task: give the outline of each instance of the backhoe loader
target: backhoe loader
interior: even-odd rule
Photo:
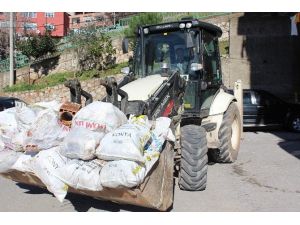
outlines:
[[[141,26],[137,28],[135,47],[132,62],[129,67],[123,68],[124,79],[119,83],[112,77],[105,79],[99,84],[106,87],[107,95],[104,100],[112,103],[123,111],[127,115],[146,115],[152,120],[161,116],[171,117],[172,121],[171,127],[176,137],[176,143],[166,142],[158,162],[140,186],[130,189],[126,188],[112,189],[106,188],[102,191],[98,192],[77,190],[70,188],[70,191],[100,199],[104,199],[125,204],[132,204],[157,209],[163,211],[167,210],[172,206],[173,200],[174,185],[176,181],[181,189],[187,191],[203,191],[206,187],[208,163],[208,154],[213,162],[228,163],[234,162],[237,158],[240,146],[241,130],[241,116],[234,96],[227,93],[223,84],[218,42],[218,38],[222,35],[221,29],[217,26],[194,19],[188,18],[180,21]],[[31,174],[13,171],[3,175],[19,182],[42,186],[40,180]],[[128,52],[128,40],[123,39],[123,52]]]

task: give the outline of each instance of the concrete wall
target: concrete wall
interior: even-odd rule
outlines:
[[[244,88],[255,88],[267,90],[287,100],[293,101],[296,92],[300,93],[300,66],[299,62],[300,56],[300,41],[299,36],[290,36],[290,17],[284,16],[246,13],[240,17],[230,19],[230,54],[222,68],[226,67],[224,77],[225,85],[232,88],[235,80],[242,79]]]
[[[237,18],[243,15],[243,13],[233,13],[229,14],[221,16],[211,17],[204,20],[206,22],[211,23],[221,28],[221,29],[223,33],[219,40],[222,41],[227,40],[229,39],[230,31],[230,23],[233,18]]]

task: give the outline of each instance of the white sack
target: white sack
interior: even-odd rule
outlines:
[[[145,151],[148,152],[154,151],[159,152],[162,150],[162,147],[164,143],[166,140],[174,142],[175,141],[175,137],[171,129],[169,128],[171,123],[171,119],[166,117],[160,117],[156,119],[155,123],[155,127],[151,132],[151,142],[148,142],[146,147],[145,145]]]
[[[101,139],[102,139],[103,135],[102,133],[94,132],[82,127],[75,127],[77,128],[72,128],[68,135],[65,137],[60,149],[60,153],[64,156],[69,158],[76,159],[88,160],[94,158],[94,154],[96,149],[99,145]]]
[[[96,101],[84,107],[77,112],[72,121],[72,127],[84,127],[93,131],[103,132],[104,134],[112,131],[118,127],[126,123],[127,121],[126,115],[111,103]]]
[[[32,163],[35,163],[32,161],[36,158],[34,158],[35,154],[27,153],[23,153],[25,154],[21,154],[18,158],[17,161],[13,164],[12,169],[14,169],[23,172],[34,172],[32,168]]]
[[[57,146],[62,142],[64,138],[68,133],[69,129],[64,126],[59,122],[58,115],[57,113],[50,109],[45,110],[38,114],[38,116],[35,122],[31,127],[28,132],[29,137],[26,144],[31,146],[35,146],[39,150],[43,150],[51,148]]]
[[[145,167],[137,163],[132,161],[123,160],[119,160],[117,161],[113,161],[107,162],[104,166],[101,171],[100,176],[101,183],[103,187],[113,188],[124,187],[128,187],[130,188],[138,185],[142,183],[145,177]]]
[[[88,161],[76,160],[77,159],[69,161],[64,167],[58,169],[57,177],[73,188],[83,190],[97,191],[101,191],[103,188],[101,184],[100,177],[100,172],[102,168],[102,165],[101,165],[94,160],[92,161]]]
[[[145,171],[145,176],[147,176],[150,171],[153,167],[158,161],[160,156],[160,153],[158,152],[145,152],[144,158],[145,160],[145,165],[144,163]]]
[[[49,191],[54,194],[57,199],[62,203],[67,193],[68,187],[64,182],[57,178],[58,169],[61,168],[66,165],[66,164],[68,160],[66,157],[60,155],[58,151],[58,150],[57,146],[56,148],[52,148],[48,150],[39,152],[35,157],[35,158],[32,162],[32,168],[36,176],[40,178],[41,180],[46,186]]]
[[[155,124],[155,129],[154,127],[153,132],[158,138],[162,138],[166,140],[174,142],[175,141],[175,137],[171,129],[170,130],[171,119],[167,117],[160,117],[156,119]]]
[[[37,116],[34,111],[30,108],[26,106],[22,106],[24,107],[16,107],[16,113],[15,115],[17,120],[18,126],[18,128],[20,131],[29,129],[31,125],[35,122]]]
[[[96,151],[96,155],[99,159],[108,160],[117,160],[124,159],[139,162],[143,162],[144,147],[151,135],[150,130],[151,126],[146,116],[142,116],[134,120],[131,120],[129,124],[123,125],[112,132],[105,135]]]
[[[18,130],[18,124],[16,116],[16,108],[14,107],[15,108],[10,108],[4,111],[0,112],[0,139],[1,139],[3,143],[5,148],[8,148],[14,150],[15,146],[12,140],[19,131]]]
[[[50,109],[54,111],[59,112],[60,108],[62,104],[55,100],[47,102],[39,102],[35,103],[29,107],[33,108],[48,109]]]
[[[0,135],[0,151],[4,150],[5,146],[4,141],[3,143],[2,139]]]
[[[12,168],[13,165],[17,160],[21,153],[16,152],[12,150],[3,150],[1,151],[0,152],[0,173],[2,173],[9,172]]]
[[[16,108],[10,108],[6,110],[0,112],[0,134],[9,135],[14,133],[17,132],[18,125],[16,117]]]

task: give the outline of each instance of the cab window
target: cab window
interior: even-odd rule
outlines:
[[[221,81],[220,64],[218,58],[219,60],[219,54],[217,38],[215,37],[211,34],[205,31],[203,31],[203,60],[204,76],[204,80],[213,84],[218,84],[223,81]]]

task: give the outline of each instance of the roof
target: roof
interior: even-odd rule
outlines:
[[[222,35],[222,31],[221,28],[215,25],[205,22],[201,21],[197,19],[185,19],[183,20],[163,23],[150,25],[145,25],[141,27],[144,28],[148,27],[151,31],[151,28],[157,30],[175,30],[179,29],[179,24],[182,23],[186,23],[191,22],[192,24],[192,28],[201,28],[219,37]]]

